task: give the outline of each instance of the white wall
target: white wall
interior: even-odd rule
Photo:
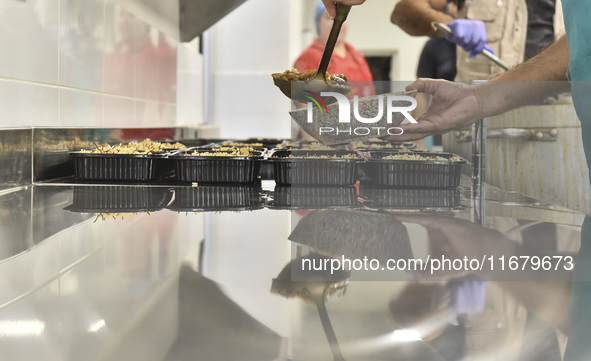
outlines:
[[[300,7],[300,0],[248,0],[243,4],[212,27],[212,39],[214,71],[214,121],[220,128],[221,136],[237,138],[254,137],[290,137],[290,102],[273,84],[271,73],[283,71],[291,66],[297,34],[294,29],[299,29],[299,15],[294,18],[293,14],[298,14]]]
[[[157,29],[131,15],[124,21],[122,8],[113,1],[105,0],[29,0],[0,2],[0,94],[0,126],[71,126],[78,127],[169,126],[177,124],[195,124],[201,122],[200,79],[201,65],[195,44],[183,45],[164,37]],[[140,47],[140,36],[128,38],[127,46],[117,47],[129,33],[141,34],[146,27],[153,47]]]
[[[411,81],[416,79],[416,70],[420,53],[428,37],[412,37],[390,22],[390,16],[396,2],[388,0],[368,0],[362,5],[352,9],[349,17],[350,25],[348,39],[361,51],[365,54],[380,53],[396,53],[394,74],[392,80],[399,81]]]

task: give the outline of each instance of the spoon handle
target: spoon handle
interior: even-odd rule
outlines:
[[[327,310],[323,300],[316,299],[316,304],[319,316],[327,338],[332,351],[333,355],[335,361],[345,361],[343,357],[335,334],[327,312]]]
[[[316,78],[319,78],[322,74],[322,80],[325,80],[325,75],[340,32],[341,28],[347,17],[351,9],[350,5],[337,4],[336,11],[336,15],[325,47],[317,73]]]

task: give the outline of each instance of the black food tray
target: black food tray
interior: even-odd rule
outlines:
[[[216,211],[237,211],[263,209],[262,188],[250,185],[200,185],[196,187],[176,187],[174,200],[167,208],[172,211],[183,212]]]
[[[447,211],[451,210],[462,209],[460,193],[459,189],[455,188],[435,189],[437,188],[403,188],[381,187],[369,182],[360,182],[359,191],[359,196],[365,200],[364,204],[370,208],[387,209],[426,210],[440,210]]]
[[[212,156],[190,155],[172,155],[168,157],[176,163],[176,176],[178,181],[185,182],[210,183],[253,183],[257,180],[263,157],[261,152],[252,152],[252,156]]]
[[[139,154],[105,154],[87,153],[76,151],[70,153],[74,160],[74,176],[77,180],[88,181],[113,181],[136,182],[144,182],[156,180],[156,173],[155,160],[163,157],[162,156]]]
[[[337,208],[356,208],[360,206],[357,196],[357,190],[354,186],[325,187],[280,186],[275,186],[272,196],[272,201],[268,204],[269,208],[280,209],[314,209]]]
[[[148,212],[152,212],[160,210],[166,207],[172,199],[172,192],[169,188],[163,187],[135,186],[110,186],[78,186],[73,188],[73,203],[65,209],[73,212],[96,213]]]
[[[462,166],[467,161],[463,160],[452,161],[450,160],[404,160],[382,159],[388,155],[403,154],[418,154],[425,157],[432,156],[437,156],[450,159],[456,155],[450,153],[422,152],[423,151],[413,152],[379,151],[372,151],[368,153],[368,160],[361,166],[364,173],[370,177],[376,185],[381,186],[408,188],[454,188],[459,186]]]
[[[293,151],[279,149],[272,151],[271,156],[266,159],[274,164],[274,179],[277,185],[311,185],[342,186],[355,184],[357,180],[357,164],[363,160],[355,151],[321,151],[309,150]],[[358,157],[354,159],[332,158],[312,158],[322,156],[343,156],[345,155],[354,155]],[[290,158],[290,155],[297,157],[311,157],[309,158]]]

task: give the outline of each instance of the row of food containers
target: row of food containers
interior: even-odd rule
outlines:
[[[183,143],[158,143],[147,140],[141,143],[133,143],[114,145],[98,145],[93,149],[83,149],[70,152],[74,162],[74,176],[80,182],[115,182],[225,184],[251,184],[263,179],[273,179],[277,185],[338,186],[354,185],[358,180],[371,180],[375,185],[389,187],[432,188],[456,188],[459,184],[462,167],[467,161],[451,153],[438,153],[415,150],[411,146],[383,142],[361,143],[342,149],[327,148],[317,143],[304,142],[294,143],[288,142],[222,141],[194,146],[188,146]]]

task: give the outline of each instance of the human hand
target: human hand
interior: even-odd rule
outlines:
[[[362,4],[366,1],[364,0],[322,0],[325,6],[327,11],[332,19],[336,16],[336,4],[339,3],[346,5],[358,5]]]
[[[441,254],[451,258],[461,258],[466,257],[470,259],[480,257],[486,252],[493,254],[501,247],[506,247],[508,239],[498,231],[480,226],[470,221],[444,215],[406,214],[398,214],[394,217],[401,222],[418,224],[422,226],[427,230],[431,247]]]
[[[421,93],[431,94],[433,97],[430,105],[426,112],[419,117],[416,124],[412,123],[399,125],[403,130],[403,134],[394,136],[387,137],[384,139],[395,141],[407,141],[420,139],[432,134],[442,134],[454,129],[462,129],[472,124],[482,117],[484,111],[479,98],[479,94],[476,86],[459,83],[453,83],[448,81],[427,79],[420,79],[406,87],[406,90],[417,90]]]
[[[444,33],[444,37],[449,41],[458,45],[470,53],[470,57],[473,57],[480,53],[485,49],[493,53],[492,49],[487,44],[487,34],[484,22],[480,20],[460,19],[452,20],[448,25],[452,32],[452,34]]]

